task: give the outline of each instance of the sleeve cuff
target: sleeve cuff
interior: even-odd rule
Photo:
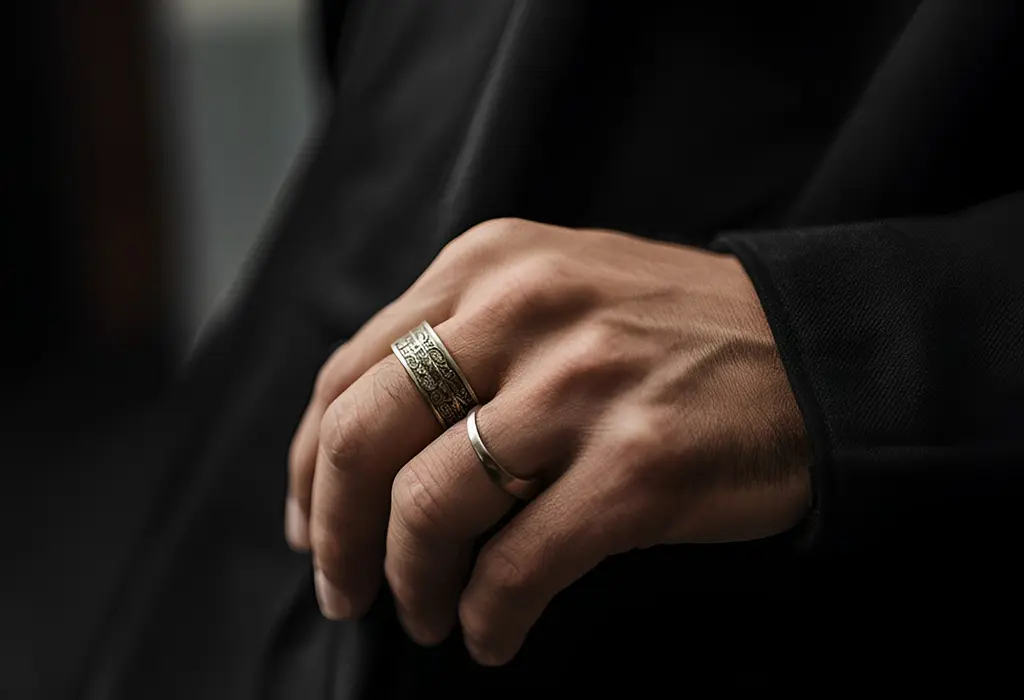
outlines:
[[[787,309],[767,267],[762,262],[758,252],[757,234],[725,234],[716,238],[710,246],[713,251],[735,255],[743,266],[755,289],[775,340],[779,354],[805,423],[812,449],[811,481],[812,495],[811,509],[801,522],[782,537],[799,551],[810,553],[819,548],[822,538],[822,515],[828,503],[827,473],[825,468],[829,452],[828,432],[823,412],[807,376],[798,339],[793,331]]]

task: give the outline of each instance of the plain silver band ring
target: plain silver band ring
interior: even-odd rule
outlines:
[[[468,437],[472,447],[478,459],[488,476],[497,486],[511,495],[521,500],[528,500],[534,496],[539,489],[539,484],[534,480],[521,479],[507,472],[497,461],[489,451],[482,439],[477,425],[476,416],[479,406],[474,406],[469,412],[466,419]]]

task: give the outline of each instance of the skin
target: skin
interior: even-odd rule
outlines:
[[[494,220],[475,227],[447,246],[411,288],[378,314],[324,364],[292,446],[285,534],[294,549],[312,551],[318,601],[328,619],[347,619],[365,614],[385,578],[393,592],[402,624],[413,639],[426,645],[439,643],[460,623],[470,655],[483,665],[501,665],[512,659],[550,600],[609,555],[660,544],[735,541],[769,536],[792,528],[808,511],[810,453],[805,428],[759,301],[742,267],[734,257],[607,231],[569,229],[520,220]],[[502,518],[516,501],[488,479],[470,446],[464,421],[443,432],[389,345],[424,319],[432,324],[481,399],[477,425],[490,451],[515,477],[540,479],[546,487],[471,559],[472,543]]]

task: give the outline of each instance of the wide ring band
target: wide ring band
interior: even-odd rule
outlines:
[[[521,479],[511,474],[500,465],[490,452],[484,443],[478,428],[476,417],[479,406],[474,406],[469,412],[466,419],[468,437],[472,447],[480,463],[490,479],[500,488],[520,500],[530,500],[540,489],[540,484],[535,480]]]
[[[462,420],[472,408],[480,402],[468,381],[447,349],[430,325],[425,321],[392,343],[392,351],[398,358],[442,427],[446,429]]]

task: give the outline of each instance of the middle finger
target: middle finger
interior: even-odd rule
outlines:
[[[400,469],[443,431],[400,361],[392,354],[360,377],[329,406],[322,422],[313,480],[310,527],[317,592],[322,612],[332,620],[362,615],[374,599],[381,578],[392,483]],[[482,352],[485,344],[464,341],[471,334],[460,334],[451,319],[435,329],[477,393],[487,396],[495,391],[491,384],[501,372],[496,355]]]

